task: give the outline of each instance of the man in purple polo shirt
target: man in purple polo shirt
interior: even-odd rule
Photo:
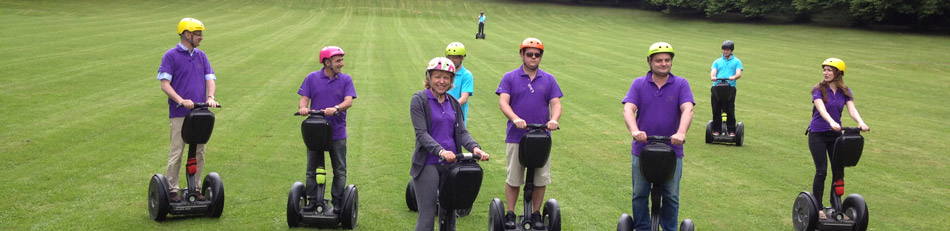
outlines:
[[[650,216],[648,206],[647,208],[651,184],[640,174],[639,151],[647,145],[647,135],[670,136],[672,141],[668,144],[675,150],[677,157],[676,167],[673,178],[664,185],[663,196],[660,218],[660,224],[664,230],[677,230],[679,185],[682,171],[683,144],[693,115],[693,108],[695,104],[689,84],[686,79],[673,75],[671,70],[674,51],[670,44],[663,42],[659,42],[652,45],[648,51],[647,60],[651,69],[646,76],[636,78],[622,101],[624,106],[623,115],[627,127],[634,140],[631,151],[632,155],[633,211],[634,227],[638,230],[650,230]]]
[[[320,51],[319,58],[324,67],[320,70],[308,74],[297,92],[302,97],[299,101],[299,113],[306,116],[311,109],[324,110],[327,119],[331,124],[333,135],[331,146],[329,153],[333,170],[333,179],[331,191],[333,212],[339,214],[339,206],[342,201],[343,190],[346,184],[346,110],[352,106],[353,99],[357,97],[351,76],[340,71],[344,65],[343,60],[344,53],[341,48],[334,46],[327,46]],[[312,200],[317,199],[316,178],[317,158],[323,158],[322,151],[307,150],[306,189],[308,197]],[[309,212],[314,210],[317,202],[311,201],[303,210]]]
[[[527,38],[521,43],[520,54],[523,61],[522,66],[504,75],[496,91],[500,97],[499,101],[500,109],[508,119],[506,142],[507,170],[508,170],[505,189],[507,208],[505,223],[506,229],[513,229],[516,225],[514,210],[516,205],[520,187],[524,182],[525,167],[519,162],[518,152],[520,139],[526,132],[527,123],[547,125],[548,130],[556,130],[559,126],[557,121],[561,115],[561,108],[560,99],[563,95],[553,75],[543,71],[539,67],[544,48],[540,40],[533,38]],[[543,201],[546,185],[550,183],[550,156],[544,166],[536,171],[534,177],[533,208],[531,216],[532,225],[534,229],[544,229],[539,210]]]
[[[170,150],[166,173],[167,180],[170,187],[170,202],[180,202],[181,198],[178,194],[179,189],[178,185],[181,162],[181,158],[184,148],[181,132],[184,116],[188,114],[196,102],[200,103],[205,102],[213,107],[218,105],[214,98],[216,77],[204,52],[197,48],[203,39],[204,25],[198,20],[191,18],[183,18],[178,25],[178,33],[180,37],[180,42],[164,54],[157,78],[160,82],[162,91],[168,96],[170,127]],[[196,151],[197,169],[194,185],[199,185],[204,161],[205,145],[199,144]],[[196,194],[198,201],[207,199],[201,194]],[[184,107],[177,107],[180,103]]]

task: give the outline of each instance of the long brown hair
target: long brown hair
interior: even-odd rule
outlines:
[[[833,69],[835,77],[831,82],[827,82],[823,80],[814,87],[812,93],[818,90],[821,94],[823,102],[827,102],[827,95],[828,87],[829,83],[834,83],[838,91],[843,92],[848,98],[852,98],[849,87],[843,82],[843,78],[844,72],[843,72],[832,66],[828,66]]]

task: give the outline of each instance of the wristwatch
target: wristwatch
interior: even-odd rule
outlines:
[[[210,95],[206,97],[213,99],[216,98],[212,95]]]
[[[338,111],[340,111],[340,106],[339,105],[335,105],[334,108]]]

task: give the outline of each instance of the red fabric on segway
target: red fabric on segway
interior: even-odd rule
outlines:
[[[844,184],[843,179],[838,179],[840,180],[835,181],[834,185],[834,189],[836,193],[836,195],[840,196],[844,194]]]
[[[187,164],[186,163],[188,174],[196,174],[197,170],[197,162],[195,158],[189,158]]]

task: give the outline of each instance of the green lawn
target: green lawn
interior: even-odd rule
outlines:
[[[946,230],[950,208],[950,172],[948,107],[936,102],[950,98],[950,39],[946,37],[796,25],[715,22],[674,18],[660,13],[626,9],[512,1],[274,1],[148,2],[132,1],[0,1],[0,176],[0,230],[109,229],[134,230],[255,230],[286,229],[285,204],[291,183],[304,180],[305,154],[299,131],[300,117],[291,117],[299,98],[295,93],[306,74],[319,69],[318,48],[337,44],[347,52],[343,71],[353,76],[359,96],[349,114],[349,182],[360,188],[359,230],[411,230],[417,214],[407,210],[403,197],[414,140],[408,114],[409,97],[422,88],[423,68],[429,59],[441,55],[448,42],[463,41],[469,53],[464,65],[476,75],[469,126],[474,137],[494,158],[482,164],[486,177],[472,215],[459,220],[459,230],[485,230],[489,200],[503,197],[505,121],[493,92],[503,74],[519,66],[518,45],[525,37],[539,37],[547,48],[541,68],[555,75],[564,91],[562,129],[554,133],[553,182],[546,196],[560,201],[564,230],[612,230],[620,214],[631,212],[629,136],[623,124],[620,103],[632,80],[648,71],[644,55],[648,46],[657,40],[671,43],[677,51],[673,72],[690,80],[697,104],[684,159],[680,219],[692,218],[700,230],[792,230],[791,205],[798,192],[810,189],[814,169],[803,132],[810,118],[809,89],[821,79],[819,63],[829,57],[843,58],[848,64],[847,84],[852,87],[861,116],[871,127],[860,166],[847,169],[847,193],[862,193],[870,208],[870,230]],[[150,220],[145,206],[149,176],[163,172],[168,151],[166,98],[155,78],[162,54],[176,43],[175,25],[182,17],[198,17],[207,27],[202,46],[218,76],[217,128],[208,146],[205,172],[221,173],[228,198],[222,218],[173,219],[162,224]],[[744,147],[703,144],[703,130],[710,117],[708,72],[711,62],[720,56],[719,44],[728,38],[737,43],[736,53],[746,68],[738,90],[737,116],[747,127]],[[487,40],[474,40],[477,13],[485,10]],[[845,126],[856,125],[845,115]]]

